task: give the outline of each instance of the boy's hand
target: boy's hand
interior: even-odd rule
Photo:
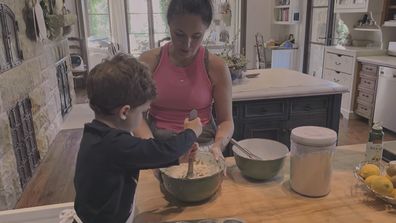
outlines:
[[[186,163],[188,162],[190,157],[192,157],[194,161],[195,159],[195,157],[199,146],[198,143],[194,143],[191,148],[190,148],[188,152],[187,152],[179,158],[179,163]]]
[[[184,121],[184,129],[192,129],[195,133],[197,137],[202,133],[202,124],[199,117],[198,117],[193,120],[189,121],[189,120],[187,117]]]

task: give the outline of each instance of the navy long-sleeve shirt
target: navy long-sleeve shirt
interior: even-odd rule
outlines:
[[[156,139],[143,139],[132,136],[129,132],[122,130],[111,128],[100,122],[95,120],[85,125],[83,135],[78,154],[74,182],[76,192],[75,207],[77,214],[84,223],[100,223],[104,222],[119,223],[124,223],[129,216],[132,205],[140,169],[159,168],[178,164],[178,158],[189,150],[197,138],[194,132],[190,129],[185,130],[176,136],[166,140],[160,141]]]

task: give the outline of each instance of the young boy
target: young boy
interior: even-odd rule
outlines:
[[[193,144],[202,131],[202,127],[199,117],[189,122],[187,117],[184,123],[185,130],[176,136],[165,141],[160,141],[156,139],[143,139],[132,136],[130,132],[139,125],[145,112],[156,95],[155,85],[147,68],[132,57],[124,54],[118,54],[113,58],[98,65],[89,73],[87,80],[87,89],[90,106],[95,111],[95,118],[92,122],[85,125],[77,161],[74,182],[76,192],[75,205],[76,213],[84,223],[125,223],[130,215],[140,169],[158,168],[179,164],[178,158],[183,157],[187,161],[189,155],[193,155]]]

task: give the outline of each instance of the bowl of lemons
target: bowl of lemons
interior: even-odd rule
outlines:
[[[366,189],[372,192],[379,198],[391,204],[396,205],[396,161],[392,161],[388,164],[384,165],[379,165],[372,163],[366,162],[362,162],[357,165],[354,170],[354,176],[361,182],[365,185]]]

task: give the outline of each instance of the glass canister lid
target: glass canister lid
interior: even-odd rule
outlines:
[[[291,132],[291,140],[296,143],[304,145],[311,146],[323,147],[333,145],[337,140],[337,134],[334,130],[327,128],[315,126],[301,126],[303,127],[298,127],[293,129]]]

